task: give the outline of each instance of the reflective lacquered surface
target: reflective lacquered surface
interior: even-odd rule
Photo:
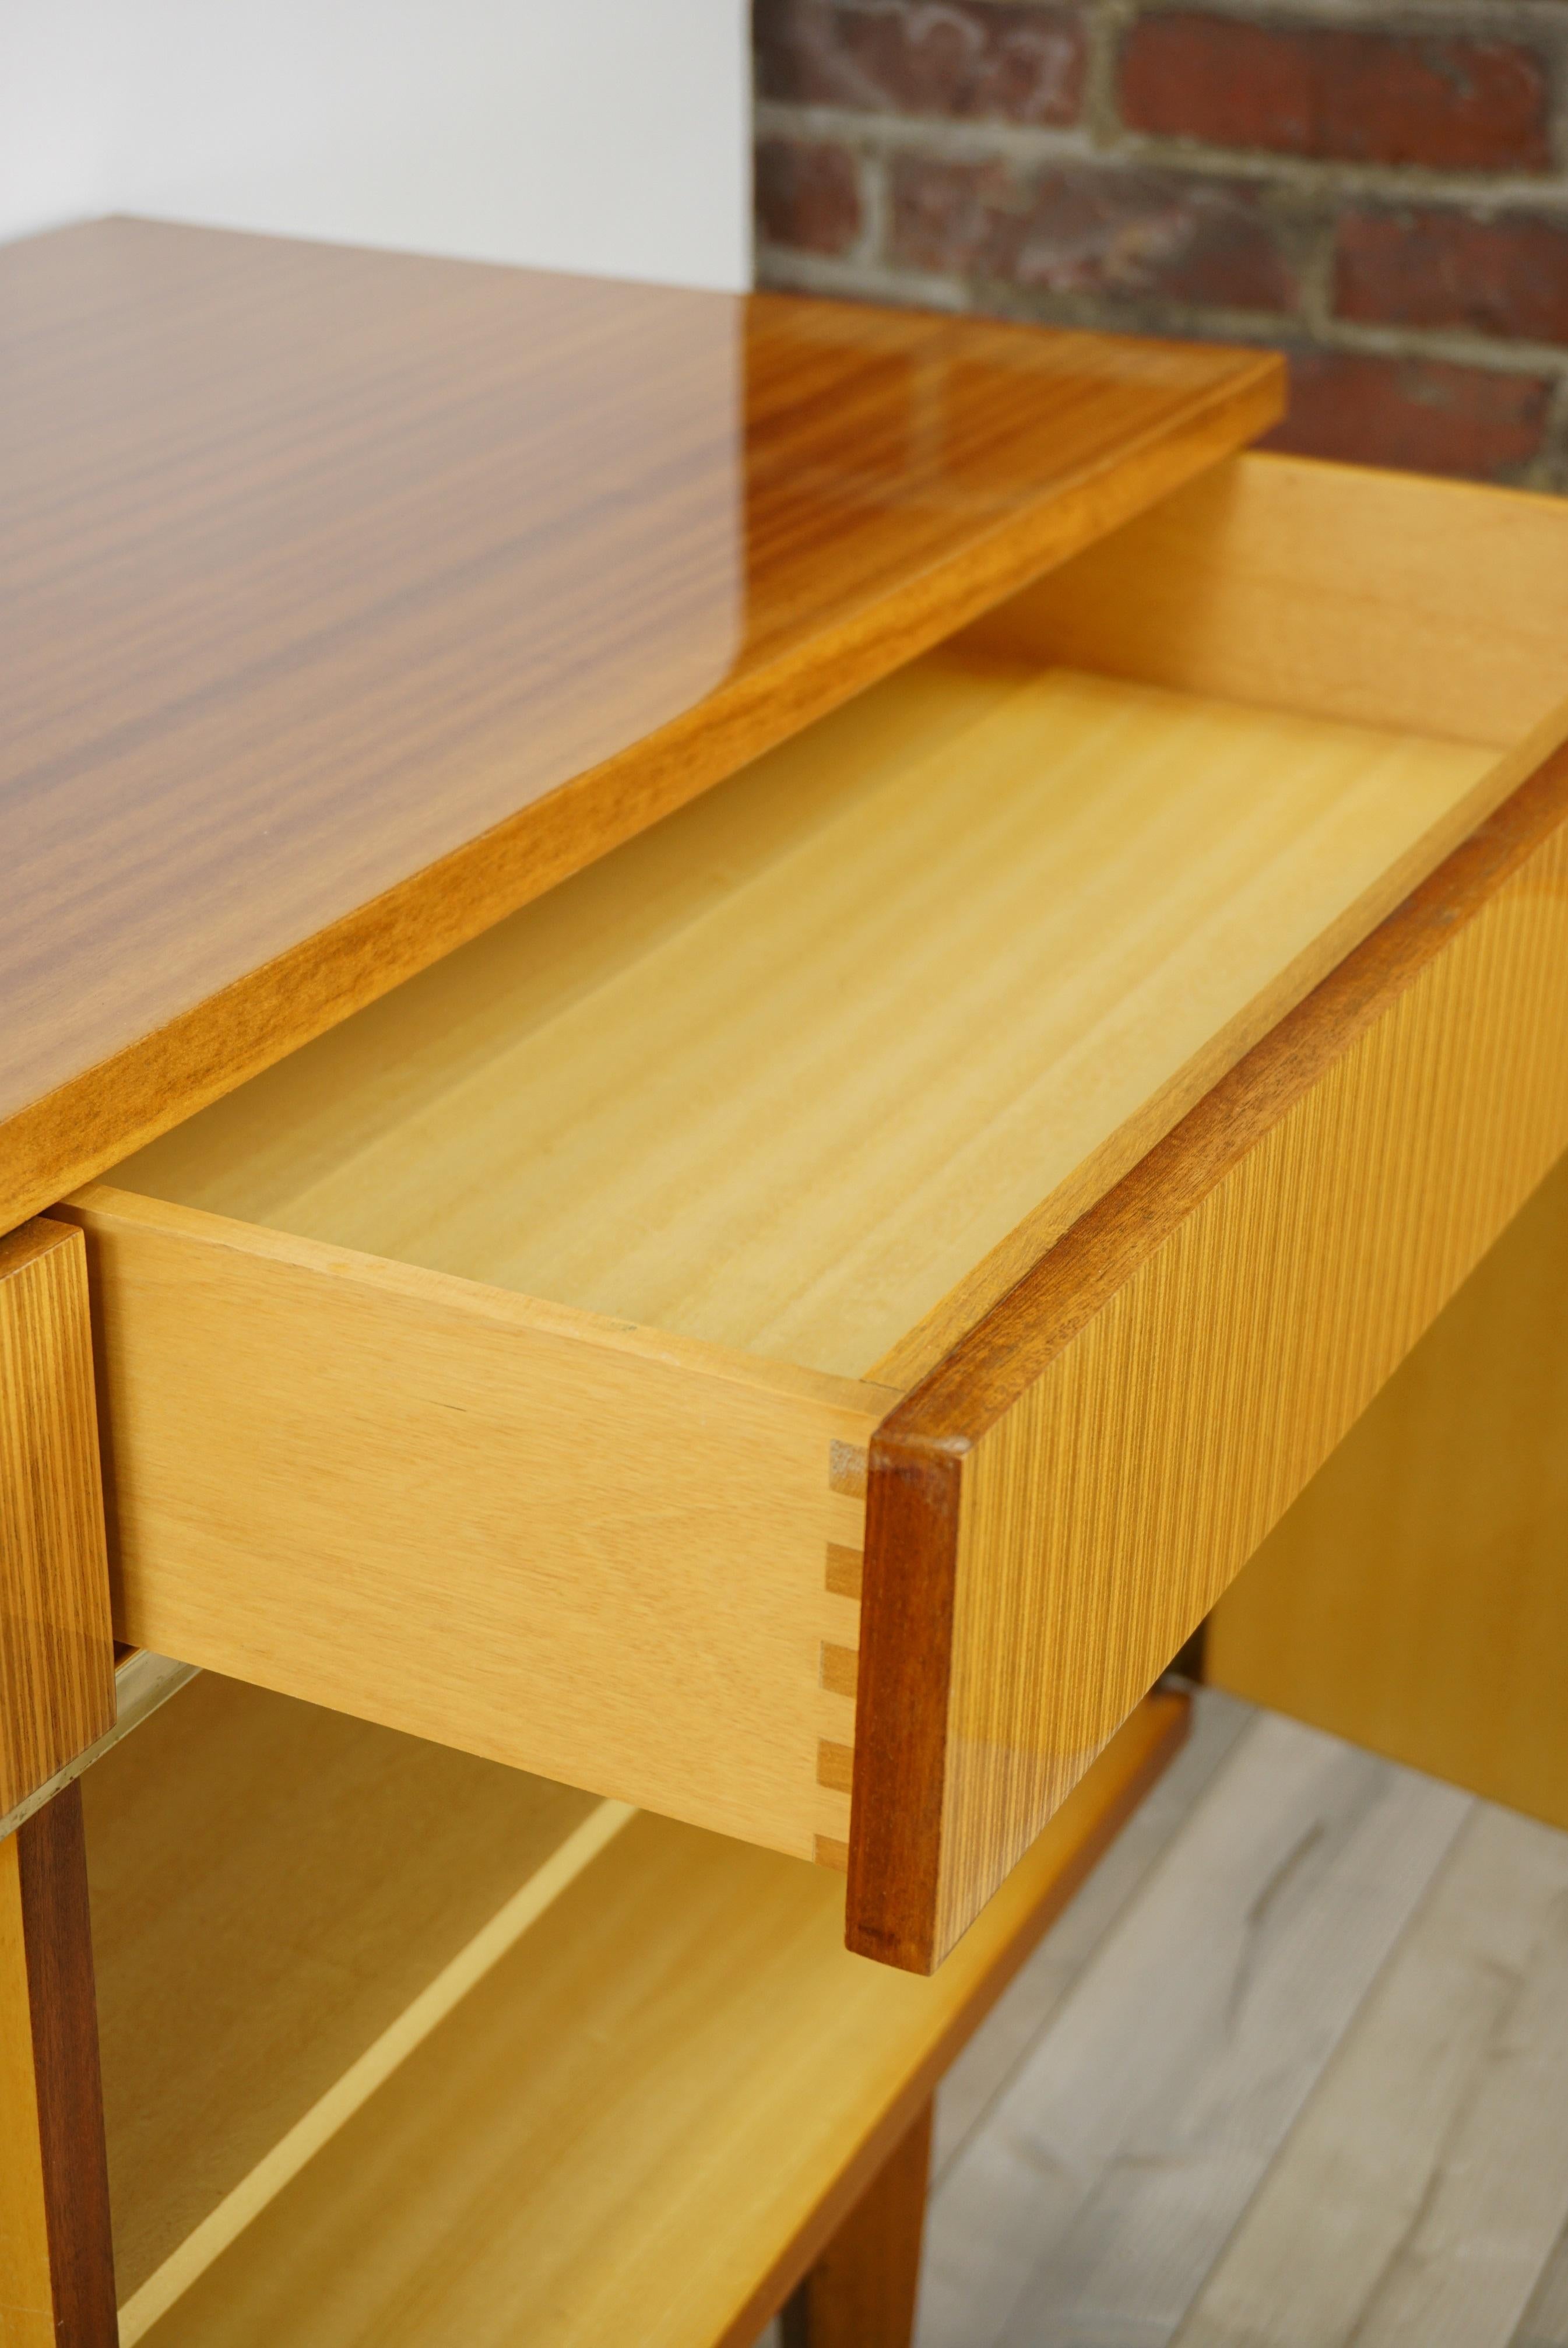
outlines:
[[[1265,425],[1278,402],[1278,364],[1264,354],[1128,343],[804,301],[675,291],[130,221],[108,221],[0,250],[0,1228],[324,1027],[913,653]]]

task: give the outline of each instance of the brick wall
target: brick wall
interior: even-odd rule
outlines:
[[[1277,444],[1317,454],[1568,490],[1568,0],[756,0],[758,271],[759,283],[1049,321],[1274,344],[1292,356],[1294,405]]]

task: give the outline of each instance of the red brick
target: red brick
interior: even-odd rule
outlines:
[[[754,36],[758,87],[765,97],[912,116],[1048,125],[1072,124],[1081,111],[1086,57],[1084,23],[1076,6],[993,5],[987,0],[756,0]]]
[[[1127,37],[1120,57],[1121,109],[1126,124],[1146,133],[1192,139],[1218,146],[1317,158],[1455,170],[1544,171],[1551,164],[1549,73],[1541,56],[1519,43],[1446,33],[1386,32],[1277,22],[1264,25],[1199,12],[1173,11],[1141,17]]]
[[[1398,210],[1355,209],[1342,214],[1336,231],[1335,304],[1341,316],[1367,323],[1469,331],[1511,339],[1568,345],[1568,220],[1513,214],[1484,219],[1437,206]]]
[[[948,164],[906,155],[895,162],[892,184],[892,251],[895,261],[920,269],[999,281],[1047,293],[1112,294],[1205,304],[1278,314],[1296,305],[1295,282],[1255,190],[1243,183],[1148,170],[1071,165],[1018,182],[1000,164]]]
[[[1293,354],[1291,406],[1285,421],[1269,438],[1268,445],[1318,457],[1418,471],[1488,479],[1516,471],[1538,452],[1545,431],[1551,380],[1418,359],[1397,359],[1338,352]]]
[[[773,242],[819,253],[838,254],[848,249],[860,235],[862,219],[856,162],[848,150],[835,143],[769,138],[758,141],[755,157],[755,211],[761,235]]]

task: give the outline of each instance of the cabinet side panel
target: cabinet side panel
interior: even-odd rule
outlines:
[[[1562,1672],[1568,1641],[1568,1166],[1562,1160],[1222,1600],[1209,1625],[1205,1673],[1218,1684],[1553,1824],[1568,1828],[1568,1715]]]
[[[744,1364],[503,1292],[103,1189],[80,1194],[68,1209],[88,1229],[101,1322],[118,1632],[135,1644],[546,1776],[810,1858],[825,1820],[817,1775],[821,1646],[838,1627],[826,1581],[829,1540],[843,1539],[842,1499],[830,1488],[832,1444],[867,1442],[886,1390]]]
[[[80,1233],[63,1224],[38,1219],[0,1240],[0,1818],[112,1725],[115,1709],[113,1659],[85,1252]]]

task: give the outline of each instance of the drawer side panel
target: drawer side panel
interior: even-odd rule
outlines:
[[[89,1240],[102,1365],[118,1635],[263,1686],[809,1858],[836,1800],[817,1779],[821,1643],[840,1628],[827,1584],[828,1542],[843,1539],[845,1501],[829,1487],[831,1445],[862,1445],[891,1395],[853,1383],[762,1369],[502,1292],[96,1187],[71,1204]]]

